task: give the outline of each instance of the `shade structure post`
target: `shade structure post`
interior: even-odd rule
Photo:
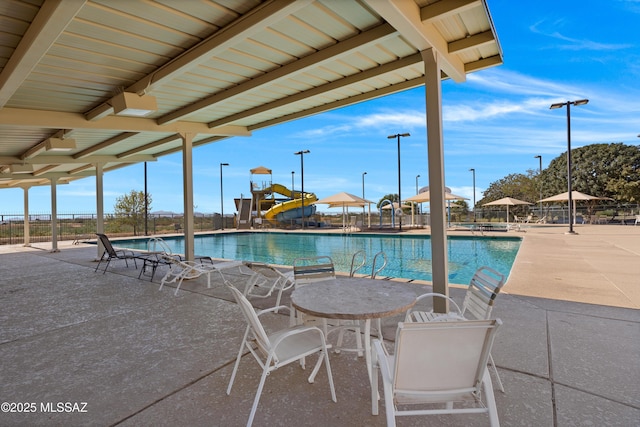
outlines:
[[[448,265],[445,202],[442,108],[441,69],[439,63],[438,53],[432,49],[426,49],[421,52],[425,71],[425,83],[427,138],[427,149],[431,211],[431,228],[432,276],[433,292],[449,296],[448,279]],[[433,305],[434,312],[444,313],[448,312],[448,298],[434,298]]]

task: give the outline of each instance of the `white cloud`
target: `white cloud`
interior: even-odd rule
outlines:
[[[530,26],[530,30],[535,33],[565,42],[567,44],[554,44],[553,48],[563,50],[579,50],[602,51],[611,51],[627,49],[633,47],[633,45],[626,43],[622,44],[618,43],[604,43],[586,39],[579,39],[566,36],[558,31],[554,30],[547,30],[542,27],[551,26],[557,28],[559,20],[549,24],[547,20],[541,20]]]

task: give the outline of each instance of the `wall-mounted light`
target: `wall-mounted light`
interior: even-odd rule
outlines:
[[[72,150],[76,148],[76,143],[75,139],[69,138],[64,139],[60,138],[54,138],[52,137],[45,140],[45,147],[47,151],[68,151]]]
[[[111,98],[111,104],[114,110],[114,114],[124,116],[130,116],[141,117],[146,116],[156,111],[157,111],[157,104],[156,97],[148,95],[143,95],[141,96],[136,93],[123,92]]]

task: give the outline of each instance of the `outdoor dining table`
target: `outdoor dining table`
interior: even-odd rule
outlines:
[[[416,304],[416,293],[413,286],[408,284],[376,279],[338,277],[330,280],[309,284],[296,288],[291,295],[291,299],[293,307],[306,314],[328,319],[361,320],[365,321],[364,333],[365,357],[370,384],[373,384],[372,377],[371,346],[371,320],[393,316],[405,312]],[[377,390],[372,390],[372,401],[377,398]]]

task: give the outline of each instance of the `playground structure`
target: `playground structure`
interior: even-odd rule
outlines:
[[[252,177],[250,182],[251,194],[251,199],[235,199],[238,216],[237,229],[249,229],[253,224],[265,221],[290,224],[295,223],[301,223],[303,215],[306,221],[317,211],[314,203],[318,199],[314,193],[305,192],[303,200],[301,191],[295,191],[280,184],[272,183],[271,178],[261,183],[254,182],[253,175],[271,175],[272,170],[261,166],[251,170]],[[302,209],[304,204],[304,215]]]

